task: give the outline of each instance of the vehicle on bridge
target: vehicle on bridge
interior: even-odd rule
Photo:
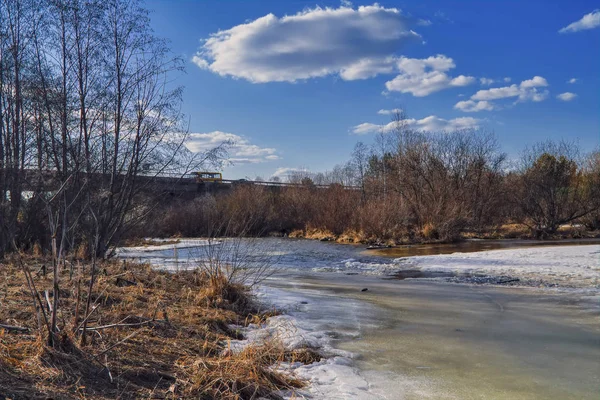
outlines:
[[[196,172],[194,173],[196,182],[199,183],[220,183],[223,181],[221,172],[208,172],[202,171],[204,172]]]

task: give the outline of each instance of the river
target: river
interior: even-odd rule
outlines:
[[[333,358],[319,365],[297,368],[294,372],[313,383],[301,395],[314,398],[403,399],[597,399],[600,392],[600,291],[598,283],[600,267],[600,246],[589,241],[587,246],[531,246],[516,240],[513,247],[505,241],[496,245],[505,250],[460,253],[465,247],[448,250],[448,246],[440,246],[436,256],[435,247],[428,246],[427,256],[412,256],[426,252],[413,246],[410,254],[397,259],[397,250],[367,251],[361,246],[275,238],[242,242],[242,248],[257,250],[256,260],[269,259],[278,272],[265,280],[259,292],[263,299],[287,310],[309,334],[325,336]],[[190,242],[178,248],[130,249],[120,255],[150,261],[159,266],[183,268],[203,257],[203,247]],[[515,286],[469,284],[449,277],[467,277],[481,275],[510,277]],[[406,269],[448,272],[431,279],[390,279]],[[482,249],[488,250],[491,242],[484,242]],[[469,244],[469,251],[479,244]]]

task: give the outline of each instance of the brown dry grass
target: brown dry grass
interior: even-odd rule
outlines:
[[[177,238],[173,238],[166,240],[156,240],[145,238],[132,238],[125,239],[123,246],[130,247],[146,246],[167,245],[173,245],[178,243],[181,241]]]
[[[0,324],[31,328],[27,334],[0,329],[0,393],[10,398],[80,398],[97,399],[120,398],[189,398],[250,399],[262,396],[277,398],[271,394],[278,389],[299,387],[303,384],[292,377],[275,372],[270,367],[273,363],[289,360],[313,362],[317,356],[310,353],[287,352],[280,346],[269,344],[248,348],[237,355],[227,351],[228,340],[241,338],[240,332],[230,326],[261,322],[274,313],[261,310],[253,301],[246,288],[217,277],[210,279],[203,273],[188,271],[175,274],[154,270],[148,266],[115,261],[102,264],[92,299],[98,307],[87,324],[91,328],[115,324],[131,324],[127,326],[100,329],[88,332],[88,344],[81,347],[77,338],[74,320],[79,267],[84,272],[88,267],[78,266],[70,281],[68,265],[61,275],[60,344],[57,348],[47,348],[38,334],[35,314],[22,271],[11,260],[0,265]],[[50,273],[46,276],[36,276],[36,286],[42,292],[51,288]],[[44,260],[29,257],[25,262],[34,273]],[[82,273],[81,287],[86,288],[88,272]]]

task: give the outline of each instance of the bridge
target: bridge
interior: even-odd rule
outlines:
[[[187,193],[187,194],[196,193],[201,194],[228,191],[233,188],[247,186],[259,186],[268,188],[275,191],[285,188],[307,188],[326,189],[338,185],[348,190],[360,190],[358,186],[344,186],[337,184],[325,185],[263,181],[254,181],[242,179],[236,180],[222,179],[215,182],[198,182],[195,175],[166,174],[156,175],[148,175],[140,174],[136,176],[136,184],[144,190],[155,192],[161,192],[173,195]],[[23,189],[27,191],[43,190],[48,191],[58,190],[61,184],[57,172],[48,170],[42,171],[31,169],[19,170],[19,178],[23,185]],[[81,176],[92,182],[103,182],[108,185],[111,175],[99,173],[82,173]],[[0,169],[0,173],[6,172]]]

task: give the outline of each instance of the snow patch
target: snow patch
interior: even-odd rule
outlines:
[[[395,259],[395,265],[403,269],[416,269],[435,271],[446,271],[458,273],[500,275],[505,275],[528,279],[538,279],[563,286],[579,288],[600,288],[600,245],[580,245],[578,246],[542,246],[534,248],[528,248],[505,250],[496,250],[468,253],[457,253],[445,255],[419,256]]]

